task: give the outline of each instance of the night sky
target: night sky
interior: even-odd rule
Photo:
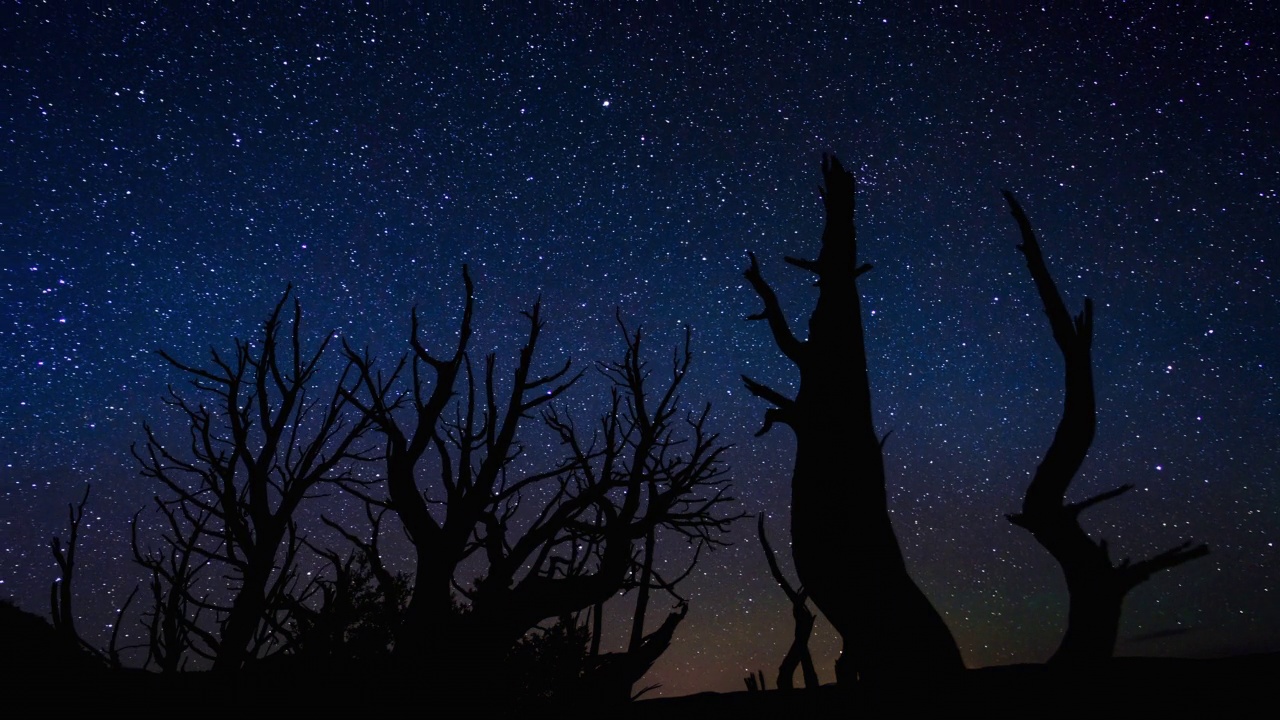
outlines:
[[[508,365],[521,344],[525,310],[540,296],[547,325],[539,358],[547,369],[571,356],[577,368],[620,355],[614,310],[645,328],[656,374],[690,326],[696,355],[684,397],[691,408],[710,400],[742,512],[767,512],[772,542],[785,550],[793,439],[785,427],[756,440],[765,405],[742,390],[740,373],[786,389],[798,379],[761,324],[743,321],[760,303],[741,276],[752,249],[800,331],[815,298],[810,276],[783,263],[782,255],[814,256],[821,231],[820,153],[836,152],[858,177],[860,255],[876,269],[860,281],[877,427],[885,433],[891,510],[912,573],[949,623],[969,667],[1046,660],[1065,626],[1066,596],[1058,567],[1028,533],[1007,523],[1059,420],[1062,368],[998,189],[1010,188],[1027,209],[1070,309],[1095,298],[1099,434],[1069,497],[1077,499],[1130,482],[1136,491],[1086,513],[1082,524],[1110,539],[1114,557],[1143,557],[1191,538],[1211,545],[1210,556],[1154,577],[1127,598],[1119,653],[1197,656],[1280,649],[1280,401],[1277,397],[1280,192],[1280,17],[1264,3],[1030,3],[926,4],[884,3],[633,2],[614,12],[579,3],[311,3],[295,12],[264,8],[286,3],[5,2],[0,37],[0,594],[43,614],[55,570],[47,538],[66,529],[66,506],[93,483],[76,584],[80,630],[101,642],[122,598],[144,578],[128,554],[128,519],[156,493],[128,452],[147,421],[176,439],[186,430],[161,401],[168,384],[185,381],[154,349],[195,363],[253,333],[290,282],[304,305],[304,336],[313,345],[330,329],[388,361],[404,351],[409,309],[417,304],[428,339],[452,339],[462,304],[461,264],[470,264],[477,300],[475,355],[496,351]],[[692,611],[648,679],[667,694],[740,689],[747,671],[774,672],[791,638],[791,614],[746,520],[683,587]],[[590,375],[565,403],[586,418],[602,409],[601,379]],[[838,643],[820,621],[813,645],[826,681]],[[619,638],[630,615],[621,603],[605,620]],[[330,498],[354,522],[363,516],[355,501]]]

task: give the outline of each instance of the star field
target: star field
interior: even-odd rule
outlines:
[[[1141,557],[1191,539],[1210,544],[1210,556],[1156,576],[1127,597],[1119,653],[1205,655],[1280,649],[1280,402],[1277,398],[1280,51],[1275,10],[1247,1],[1222,10],[1142,2],[1069,5],[885,3],[648,3],[610,11],[579,3],[324,3],[284,11],[271,4],[9,3],[0,22],[0,498],[0,594],[43,614],[55,570],[47,539],[66,530],[66,508],[92,483],[76,585],[80,631],[103,642],[117,606],[143,575],[128,553],[129,520],[159,489],[140,477],[129,444],[144,441],[143,420],[180,436],[184,428],[160,400],[182,377],[152,351],[196,362],[254,332],[289,282],[304,305],[304,335],[316,343],[329,330],[388,359],[404,351],[409,309],[418,306],[427,338],[453,338],[461,310],[463,262],[476,280],[476,353],[514,358],[525,330],[520,313],[540,297],[548,324],[539,354],[547,367],[571,357],[579,368],[618,356],[614,309],[646,329],[655,369],[690,325],[696,354],[685,396],[694,407],[710,400],[742,511],[768,513],[772,543],[785,550],[792,439],[785,427],[755,439],[765,406],[742,390],[740,373],[786,389],[798,380],[762,325],[743,321],[759,304],[740,274],[753,250],[800,333],[816,293],[782,255],[813,256],[821,233],[819,153],[836,152],[859,179],[859,253],[876,268],[861,279],[875,415],[886,444],[891,509],[911,572],[952,628],[969,667],[1044,660],[1055,648],[1066,619],[1065,584],[1048,553],[1008,521],[1056,428],[1062,396],[1061,362],[1016,244],[1018,231],[997,191],[1008,187],[1023,201],[1070,309],[1095,299],[1099,434],[1070,494],[1078,499],[1129,482],[1136,491],[1087,512],[1082,525],[1110,540],[1114,558]],[[788,601],[770,577],[750,520],[738,523],[732,547],[704,555],[685,589],[692,611],[647,679],[667,694],[736,689],[758,667],[772,677],[792,635]],[[820,674],[829,681],[837,642],[820,619],[813,643]],[[585,417],[603,409],[598,380],[587,379],[568,402]],[[605,620],[622,633],[627,607]]]

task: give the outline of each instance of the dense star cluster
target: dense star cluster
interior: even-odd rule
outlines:
[[[592,367],[621,353],[614,311],[645,330],[655,373],[668,372],[670,351],[692,327],[694,360],[684,395],[693,408],[710,401],[741,511],[763,513],[785,568],[792,435],[780,427],[757,439],[765,405],[741,388],[742,372],[783,389],[797,382],[761,324],[744,321],[759,305],[741,274],[753,250],[800,334],[815,295],[808,276],[781,259],[815,254],[821,230],[819,153],[837,152],[859,181],[859,253],[876,268],[861,280],[874,407],[886,454],[891,509],[911,572],[952,629],[969,667],[1045,660],[1065,627],[1066,595],[1059,568],[1025,531],[1008,523],[1059,419],[1063,372],[999,189],[1010,188],[1025,205],[1070,308],[1095,299],[1099,435],[1072,492],[1084,497],[1129,482],[1136,491],[1087,513],[1082,524],[1110,540],[1114,558],[1145,556],[1191,538],[1210,544],[1210,556],[1153,578],[1126,600],[1119,653],[1209,655],[1280,648],[1280,403],[1276,372],[1280,200],[1278,18],[1266,3],[1232,3],[1220,10],[1144,2],[1102,3],[1087,11],[1041,4],[638,2],[613,11],[582,3],[199,3],[10,3],[0,23],[0,596],[42,613],[56,569],[47,542],[66,528],[66,508],[92,483],[76,578],[79,630],[102,641],[122,599],[144,578],[128,550],[129,519],[161,490],[140,476],[129,445],[145,441],[144,420],[177,443],[187,442],[182,419],[162,403],[168,385],[186,382],[155,350],[196,364],[254,334],[290,282],[303,305],[304,337],[317,344],[328,330],[389,362],[406,350],[410,308],[417,305],[426,339],[451,343],[462,307],[462,264],[476,284],[475,352],[514,362],[530,304],[542,298],[544,366]],[[748,521],[735,525],[734,546],[703,555],[687,592],[691,614],[646,680],[669,694],[740,688],[747,671],[775,668],[790,641],[791,614]],[[602,410],[601,380],[590,372],[564,403],[583,418]],[[837,641],[819,620],[814,654],[827,681]],[[359,502],[334,496],[329,510],[362,521]],[[622,638],[625,612],[605,621]],[[128,615],[125,637],[143,632]]]

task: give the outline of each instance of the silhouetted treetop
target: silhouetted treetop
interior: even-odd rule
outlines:
[[[776,346],[800,371],[800,384],[794,398],[744,375],[747,390],[770,403],[760,435],[779,422],[790,426],[796,434],[796,457],[791,486],[792,548],[797,574],[812,600],[842,636],[844,647],[836,672],[841,683],[872,676],[909,677],[923,671],[948,672],[963,668],[959,652],[947,626],[908,574],[888,513],[881,442],[874,429],[857,278],[872,268],[858,262],[854,217],[856,193],[855,179],[834,156],[823,156],[822,169],[825,187],[820,191],[827,217],[816,261],[787,257],[787,262],[817,275],[818,298],[810,318],[807,340],[798,340],[789,327],[775,292],[765,279],[754,253],[744,275],[765,307],[749,319],[766,321]]]
[[[1027,488],[1021,513],[1007,516],[1012,523],[1029,530],[1062,566],[1069,594],[1069,613],[1066,634],[1050,662],[1068,665],[1096,665],[1113,655],[1123,600],[1128,591],[1157,572],[1206,555],[1209,547],[1189,541],[1149,559],[1133,564],[1127,559],[1114,566],[1106,540],[1093,541],[1078,523],[1082,511],[1128,492],[1133,484],[1125,484],[1078,502],[1066,503],[1065,494],[1085,459],[1096,433],[1097,413],[1092,369],[1093,305],[1086,297],[1083,312],[1072,318],[1048,270],[1039,243],[1024,210],[1010,192],[1002,191],[1020,230],[1022,242],[1017,246],[1024,256],[1046,314],[1055,341],[1065,362],[1065,393],[1062,416],[1051,443]]]

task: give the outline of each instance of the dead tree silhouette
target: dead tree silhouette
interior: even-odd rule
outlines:
[[[590,655],[582,681],[583,688],[579,688],[579,697],[601,703],[615,703],[636,699],[660,686],[649,685],[636,690],[635,685],[670,646],[676,629],[688,613],[688,604],[682,601],[664,620],[656,630],[630,643],[625,651]]]
[[[526,313],[528,332],[501,400],[494,355],[486,356],[481,369],[474,369],[466,349],[472,333],[473,285],[464,265],[465,302],[456,342],[445,352],[429,352],[421,336],[416,311],[411,315],[410,352],[386,375],[368,354],[346,349],[360,376],[361,391],[346,394],[385,438],[386,498],[376,497],[363,487],[347,488],[372,506],[389,508],[401,522],[416,551],[415,585],[395,647],[400,662],[431,664],[435,681],[453,686],[485,677],[523,636],[546,619],[570,616],[633,587],[642,587],[630,648],[640,657],[663,645],[661,633],[643,634],[643,614],[649,588],[669,589],[674,579],[658,577],[651,538],[660,528],[679,535],[696,549],[723,544],[719,537],[738,516],[721,512],[731,500],[721,458],[726,448],[708,428],[709,405],[698,411],[685,409],[678,394],[692,359],[688,334],[673,360],[670,375],[657,384],[642,356],[640,330],[630,331],[618,320],[624,344],[623,359],[598,366],[611,385],[607,411],[585,428],[555,402],[579,380],[567,360],[540,372],[536,351],[544,323],[539,302]],[[543,430],[563,450],[562,458],[538,467],[523,466],[524,436],[539,413]],[[468,559],[482,568],[479,579],[459,578],[460,569]],[[673,613],[668,637],[683,614]],[[636,544],[645,544],[640,562],[636,560]]]
[[[1026,492],[1021,513],[1007,516],[1012,523],[1028,530],[1062,566],[1069,593],[1069,613],[1066,633],[1049,663],[1074,666],[1096,663],[1113,656],[1123,601],[1128,591],[1158,572],[1208,554],[1208,546],[1189,541],[1146,560],[1134,563],[1126,559],[1113,566],[1106,540],[1093,541],[1078,523],[1082,511],[1131,490],[1130,483],[1072,504],[1065,501],[1065,493],[1082,464],[1096,432],[1096,407],[1092,368],[1093,305],[1086,297],[1083,312],[1072,319],[1046,266],[1042,251],[1025,212],[1010,192],[1002,191],[1020,230],[1022,241],[1019,245],[1043,305],[1055,341],[1065,361],[1065,395],[1062,417],[1053,439]]]
[[[111,627],[111,637],[105,651],[98,650],[83,638],[76,628],[76,613],[72,608],[72,581],[76,574],[76,549],[79,543],[79,531],[84,520],[84,506],[88,505],[88,494],[93,487],[86,484],[79,505],[67,505],[68,536],[65,545],[59,536],[52,537],[48,544],[58,568],[58,577],[49,586],[49,612],[56,639],[70,650],[82,651],[109,667],[120,667],[120,650],[131,650],[131,647],[120,647],[120,628],[125,613],[139,592],[135,586],[115,613],[115,622]]]
[[[72,586],[77,564],[77,550],[84,513],[91,491],[91,485],[87,485],[78,505],[68,504],[68,538],[65,545],[59,535],[51,538],[50,547],[60,574],[50,586],[50,606],[52,625],[58,642],[70,649],[85,652],[108,667],[121,668],[120,651],[130,647],[120,648],[119,641],[123,617],[136,595],[138,588],[134,588],[117,611],[108,646],[105,651],[99,650],[82,638],[74,624],[73,595]]]
[[[78,645],[82,642],[74,624],[74,613],[72,609],[72,584],[76,563],[76,553],[80,528],[91,487],[87,485],[83,496],[78,506],[68,505],[69,523],[69,535],[65,546],[59,536],[52,537],[50,546],[60,573],[58,578],[50,585],[50,604],[52,623],[56,632],[69,643]]]
[[[905,677],[922,672],[957,671],[964,667],[950,629],[909,575],[888,514],[882,444],[874,429],[857,278],[872,268],[857,262],[854,220],[855,181],[835,157],[823,156],[825,224],[817,260],[786,258],[788,263],[817,274],[818,299],[809,321],[809,337],[802,342],[791,332],[773,288],[764,280],[754,253],[744,275],[764,303],[764,310],[750,318],[766,320],[777,346],[800,370],[800,386],[794,399],[753,379],[742,377],[751,393],[771,403],[760,435],[777,423],[790,425],[796,436],[796,456],[792,481],[792,545],[797,575],[817,606],[843,638],[843,651],[837,666],[837,678],[844,683],[860,676]]]
[[[765,530],[765,517],[762,512],[758,517],[758,536],[772,575],[792,603],[792,611],[794,622],[793,641],[779,667],[776,684],[779,689],[792,689],[794,685],[794,675],[796,668],[801,667],[805,688],[814,688],[820,686],[808,644],[816,618],[807,606],[808,594],[804,587],[793,588],[784,575],[778,563],[774,552],[768,541]]]
[[[234,671],[278,643],[288,605],[284,598],[296,581],[296,559],[302,545],[295,518],[298,507],[323,485],[343,479],[352,483],[352,464],[370,461],[374,455],[363,439],[371,424],[363,415],[348,412],[344,384],[354,379],[350,362],[330,389],[316,390],[323,352],[334,334],[330,331],[312,354],[302,349],[300,303],[295,299],[288,329],[281,315],[292,291],[289,287],[263,325],[260,344],[237,339],[231,357],[211,349],[209,367],[189,365],[160,350],[161,357],[188,377],[192,392],[185,396],[171,387],[166,402],[189,424],[188,441],[167,443],[147,424],[145,445],[131,448],[144,476],[155,480],[167,493],[155,501],[170,531],[163,542],[179,551],[178,556],[144,553],[135,544],[135,557],[153,572],[153,580],[183,594],[183,598],[170,598],[176,605],[207,609],[217,615],[217,633],[202,630],[188,619],[169,617],[176,624],[168,662],[178,662],[171,653],[193,636],[203,641],[205,648],[188,647],[211,658],[214,671]],[[230,597],[198,595],[190,585],[193,558],[225,568],[230,584]]]

